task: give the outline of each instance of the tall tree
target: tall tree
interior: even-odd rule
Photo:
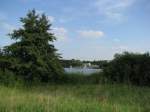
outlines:
[[[12,58],[13,62],[12,67],[11,65],[11,70],[26,80],[30,80],[30,81],[34,80],[38,80],[43,82],[47,82],[51,80],[55,81],[59,78],[63,71],[63,70],[59,62],[59,55],[55,52],[57,51],[52,43],[52,42],[56,40],[55,36],[50,32],[51,30],[51,25],[48,20],[45,14],[40,15],[36,14],[36,10],[31,10],[33,11],[29,11],[26,17],[20,19],[23,24],[22,28],[18,29],[19,30],[14,30],[12,34],[9,34],[11,38],[12,39],[17,40],[16,42],[9,46],[5,47],[6,54]]]

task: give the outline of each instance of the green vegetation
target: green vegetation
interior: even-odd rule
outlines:
[[[16,40],[16,42],[8,46],[3,47],[0,51],[0,112],[150,112],[150,88],[147,87],[150,86],[150,53],[138,54],[130,53],[126,52],[122,54],[116,54],[114,59],[109,62],[107,61],[91,61],[69,60],[60,60],[60,56],[52,43],[55,39],[54,35],[50,33],[51,29],[51,23],[50,25],[47,18],[44,14],[40,15],[36,14],[35,10],[31,10],[25,18],[21,18],[21,21],[23,24],[22,28],[15,30],[9,35],[11,39]],[[103,68],[103,72],[89,75],[75,74],[65,74],[61,64],[65,67],[69,67],[71,65],[74,67],[82,65],[89,62],[94,65],[98,65],[100,69]],[[137,85],[142,87],[136,87],[132,85]]]
[[[89,82],[93,84],[102,82],[113,83],[122,83],[135,85],[146,86],[150,86],[150,57],[149,53],[141,54],[130,53],[126,52],[122,54],[116,54],[114,59],[109,62],[105,60],[103,61],[91,61],[69,60],[60,60],[60,57],[52,42],[56,39],[53,33],[51,33],[51,25],[48,20],[45,14],[40,15],[36,14],[35,9],[27,13],[26,17],[20,19],[22,23],[22,28],[15,30],[9,35],[11,39],[16,40],[16,42],[8,46],[3,47],[0,51],[0,82],[7,85],[18,82],[24,82],[28,84],[31,83],[85,83],[89,84]],[[89,76],[75,75],[65,75],[64,72],[63,67],[69,67],[71,64],[73,67],[78,66],[82,66],[83,64],[89,62],[94,65],[98,65],[100,69],[103,68],[103,73],[98,74]]]
[[[102,73],[96,73],[88,75],[78,74],[73,73],[71,74],[64,74],[62,79],[62,83],[65,84],[99,84],[103,82],[103,77]]]
[[[56,38],[54,36],[52,32],[51,34],[51,25],[48,20],[46,16],[44,14],[40,15],[36,14],[35,10],[31,10],[33,11],[29,11],[26,17],[19,19],[22,23],[22,28],[13,31],[13,33],[9,34],[9,35],[11,39],[16,40],[16,42],[8,46],[6,46],[2,49],[0,51],[0,73],[0,77],[4,77],[1,75],[5,75],[7,72],[11,72],[17,79],[18,80],[22,79],[23,81],[32,82],[56,82],[60,78],[63,73],[63,71],[62,67],[59,62],[59,54],[55,52],[57,51],[52,43]]]
[[[92,65],[96,65],[101,69],[102,69],[108,66],[108,61],[106,60],[102,60],[94,61],[96,60],[92,61],[83,61],[83,63],[91,63]]]
[[[82,61],[73,59],[71,60],[60,60],[61,63],[63,67],[71,67],[69,66],[76,67],[83,66],[83,65]]]
[[[108,64],[108,66],[104,68],[104,75],[105,81],[115,83],[123,83],[135,85],[144,86],[150,86],[150,55],[149,53],[141,54],[125,52],[122,54],[116,54],[114,59]]]
[[[108,65],[108,61],[107,60],[93,61],[84,61],[72,59],[73,60],[65,60],[61,59],[60,61],[63,67],[67,68],[71,66],[74,67],[79,67],[84,66],[85,63],[90,63],[90,64],[98,66],[97,68],[101,68],[102,69]]]
[[[120,85],[52,85],[50,86],[34,86],[29,88],[9,87],[0,86],[0,112],[149,112],[150,110],[150,88],[142,87],[144,88],[130,86]]]

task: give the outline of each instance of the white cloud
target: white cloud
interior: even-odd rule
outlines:
[[[99,13],[104,15],[108,18],[120,21],[125,17],[124,14],[125,11],[135,3],[135,0],[97,0],[97,3],[96,1],[95,5],[97,8],[99,12]]]
[[[52,16],[48,16],[48,20],[51,22],[54,22],[55,20],[56,19]]]
[[[55,21],[55,18],[53,16],[47,15],[49,16],[46,15],[48,19],[51,23]],[[41,10],[36,10],[37,14],[41,15],[42,14],[45,12]]]
[[[118,50],[125,51],[129,49],[128,46],[120,46],[119,45]]]
[[[9,32],[15,29],[15,27],[14,26],[10,24],[6,21],[7,19],[6,15],[2,12],[0,12],[0,28],[1,30],[5,30],[5,31]]]
[[[40,15],[44,13],[44,11],[40,10],[36,10],[36,13]]]
[[[7,32],[10,32],[15,29],[15,26],[14,26],[7,22],[8,17],[7,17],[5,13],[1,12],[0,13],[0,30],[3,30]]]
[[[118,45],[120,46],[116,46],[112,47],[112,49],[118,52],[129,51],[130,50],[128,46],[122,45]]]
[[[10,32],[14,30],[16,28],[14,26],[4,21],[0,21],[0,29],[4,30],[8,32]]]
[[[53,30],[52,31],[58,40],[63,40],[67,39],[67,36],[68,30],[63,27],[55,27],[51,29]]]
[[[7,37],[9,36],[5,36],[9,33],[12,33],[13,30],[17,28],[6,21],[7,17],[4,15],[3,17],[0,13],[0,36],[1,34],[0,41],[0,47],[2,47],[8,45],[9,45],[14,42],[14,41],[9,38]]]
[[[90,30],[81,30],[83,31],[79,31],[79,35],[82,37],[89,38],[100,38],[104,36],[104,32],[100,31]]]

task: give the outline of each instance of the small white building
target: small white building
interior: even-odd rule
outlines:
[[[91,63],[84,63],[83,66],[85,68],[91,67]]]

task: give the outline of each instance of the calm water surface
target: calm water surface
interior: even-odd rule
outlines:
[[[68,73],[76,73],[89,74],[96,73],[101,71],[101,69],[97,69],[87,68],[64,68],[65,72]]]

